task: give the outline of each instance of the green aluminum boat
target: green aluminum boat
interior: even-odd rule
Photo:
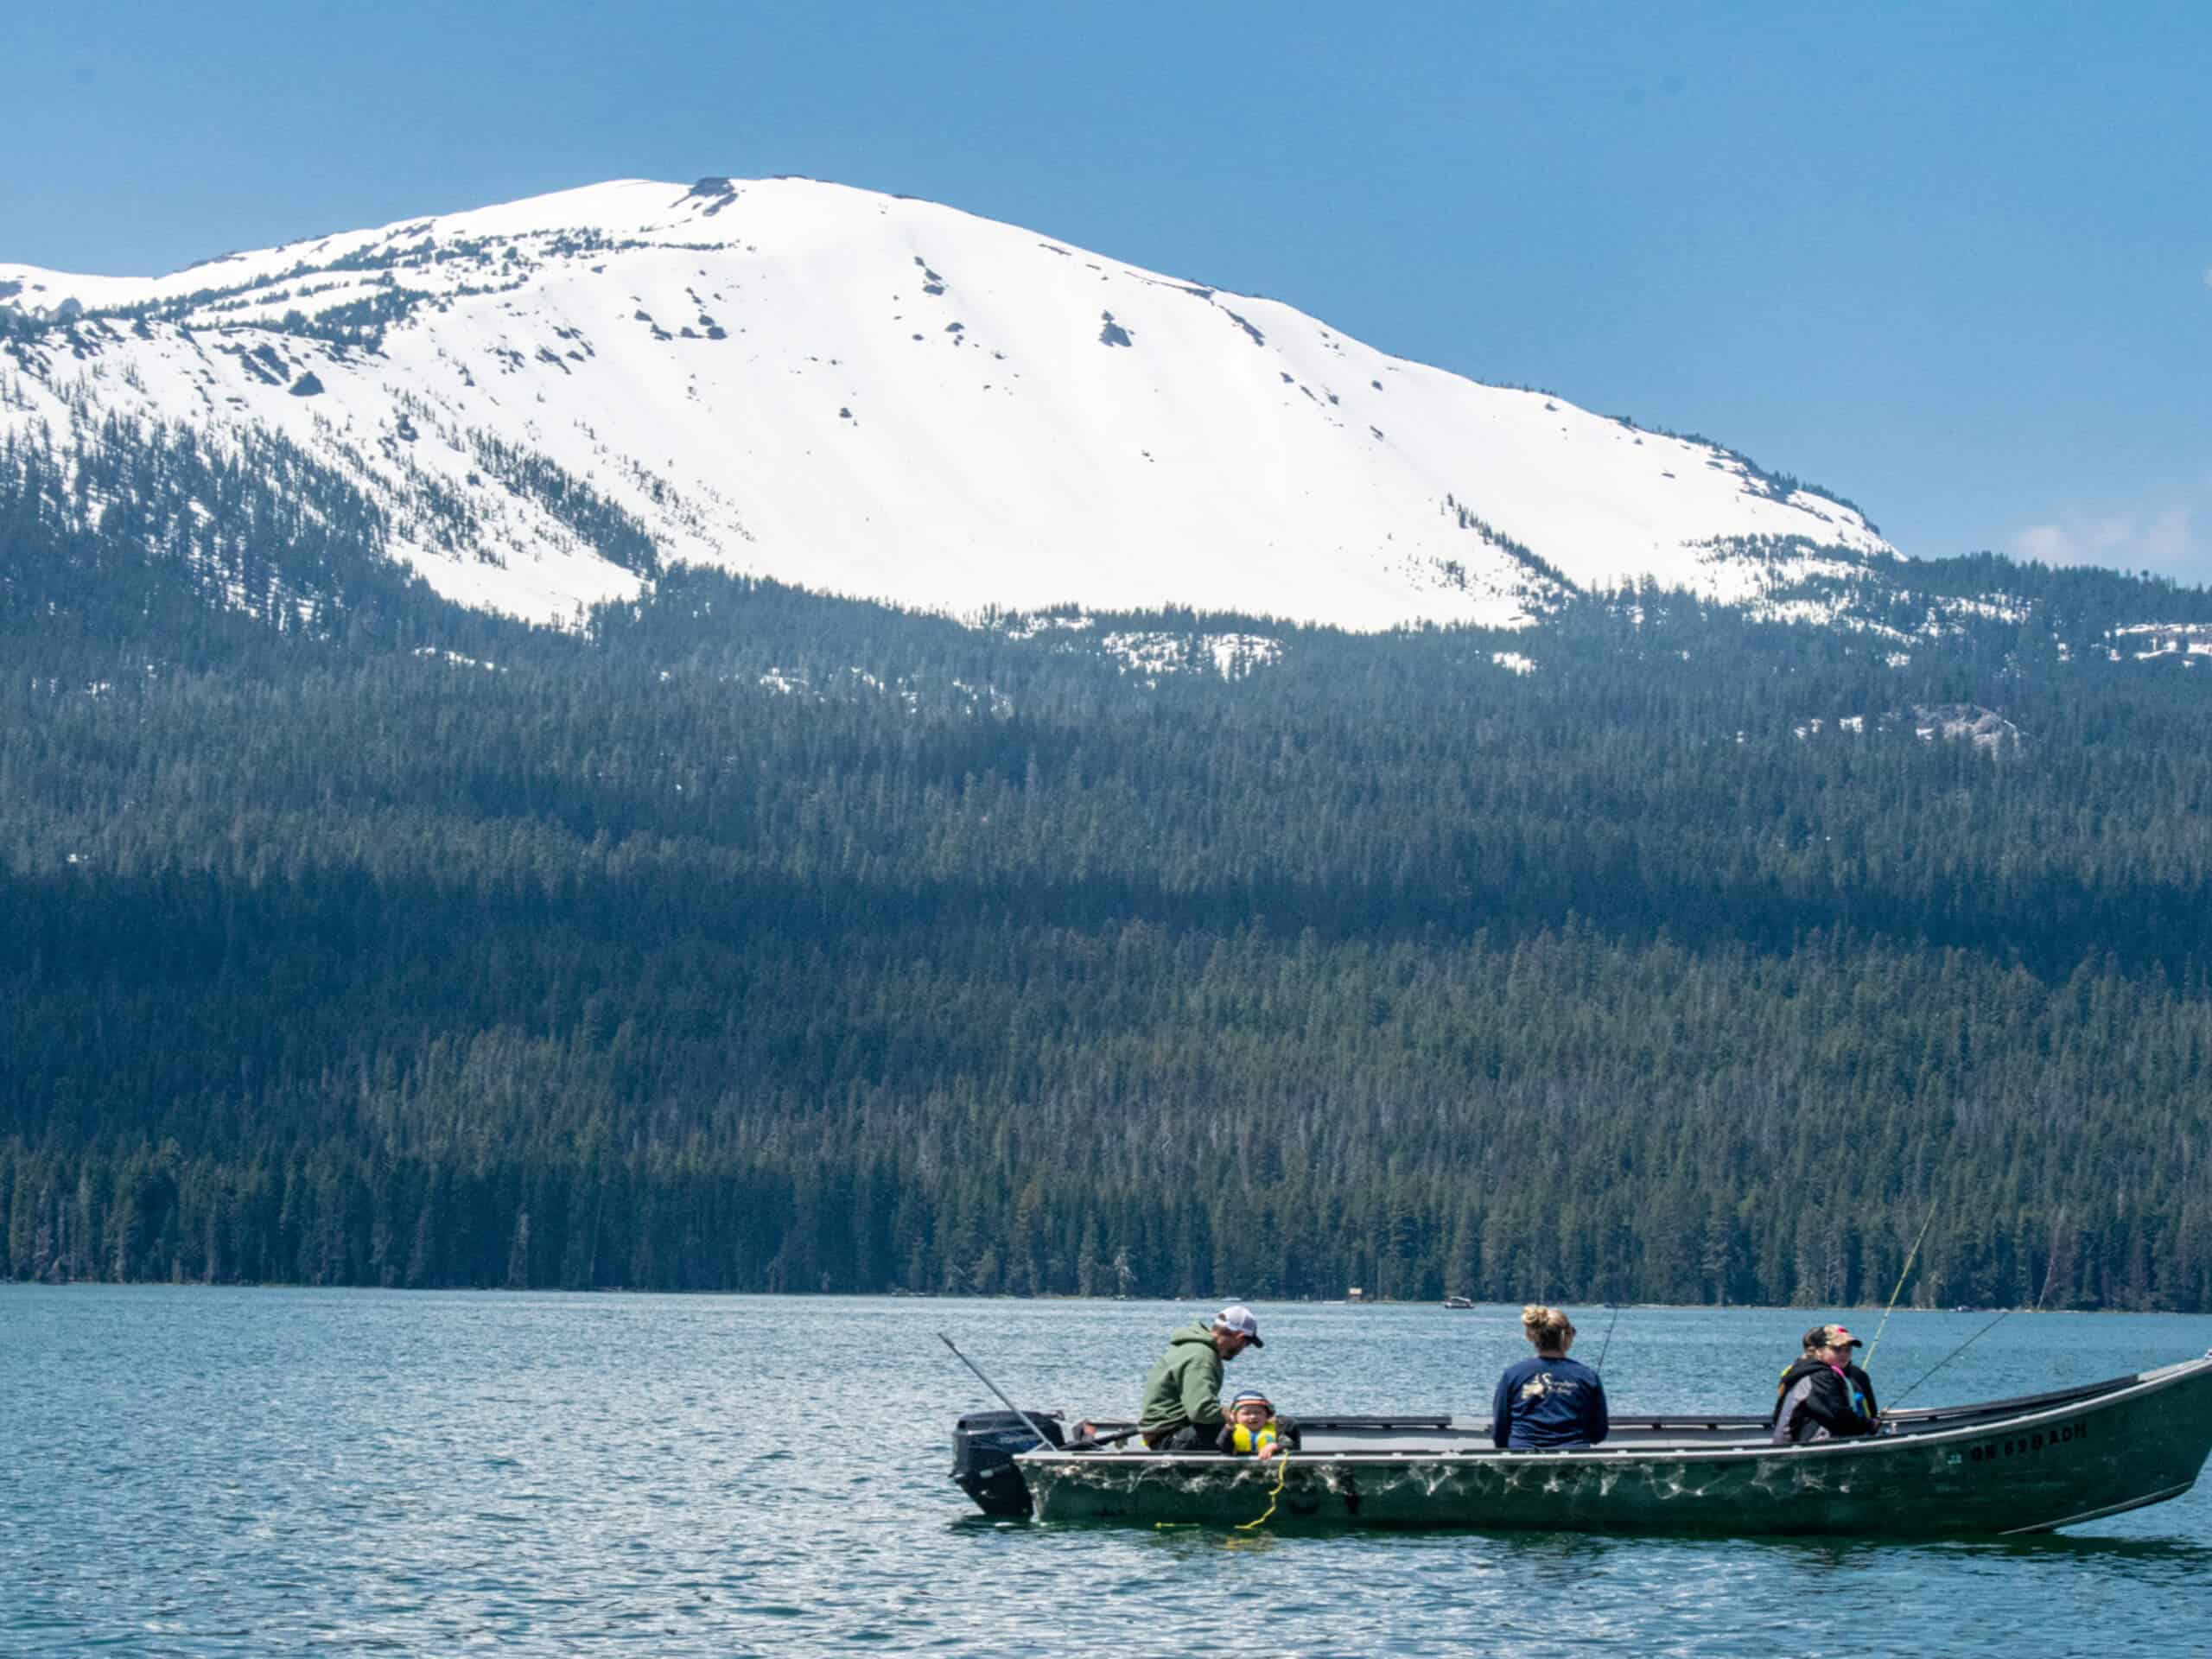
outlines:
[[[963,1419],[956,1435],[956,1478],[986,1511],[1040,1520],[1239,1526],[1265,1518],[1268,1529],[1402,1528],[1958,1538],[2046,1532],[2175,1498],[2193,1486],[2212,1448],[2212,1354],[2199,1359],[2079,1388],[1986,1404],[1893,1412],[1877,1438],[1777,1447],[1762,1417],[1682,1415],[1616,1420],[1605,1446],[1558,1452],[1506,1452],[1491,1446],[1488,1423],[1436,1416],[1300,1418],[1303,1446],[1283,1465],[1207,1453],[1147,1452],[1135,1440],[1098,1445],[1128,1425],[1093,1424],[1091,1440],[1068,1443],[1055,1414],[989,1413]]]

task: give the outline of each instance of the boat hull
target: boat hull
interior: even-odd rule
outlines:
[[[2212,1359],[2145,1374],[2107,1395],[1991,1421],[1872,1439],[1784,1448],[1748,1444],[1519,1454],[1464,1449],[1297,1455],[1285,1466],[1200,1455],[1028,1453],[1017,1458],[1039,1520],[1243,1526],[1267,1514],[1268,1528],[1344,1527],[1951,1537],[2041,1532],[2176,1497],[2191,1487],[2212,1449]]]

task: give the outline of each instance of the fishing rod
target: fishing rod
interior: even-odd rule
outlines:
[[[2050,1248],[2047,1255],[2046,1274],[2033,1310],[2039,1313],[2052,1285],[2058,1260],[2058,1247],[2063,1227],[2066,1211],[2063,1205],[2053,1226]]]
[[[1601,1371],[1621,1310],[1620,1305],[1616,1304],[1613,1307],[1611,1318],[1603,1341],[1596,1369]]]
[[[1141,1427],[1134,1427],[1110,1434],[1101,1436],[1094,1434],[1087,1440],[1079,1439],[1071,1443],[1076,1450],[1108,1446],[1122,1443],[1142,1433]]]
[[[1865,1369],[1871,1370],[1872,1361],[1879,1346],[1891,1316],[1909,1276],[1918,1252],[1941,1203],[1940,1197],[1933,1203],[1909,1254],[1878,1329],[1876,1337],[1866,1357]]]
[[[1939,1362],[1900,1395],[1895,1404],[1900,1404],[1932,1376],[2016,1310],[2008,1307]],[[2057,1242],[2063,1223],[2064,1211],[2062,1207],[2057,1223],[2054,1224],[2051,1259],[2048,1263],[2044,1286],[2031,1311],[2039,1313],[2050,1287],[2056,1263]]]
[[[937,1333],[948,1350],[1010,1411],[1020,1417],[1042,1446],[1052,1446],[1053,1442],[1028,1414],[1020,1408],[957,1347],[949,1337],[941,1332]]]
[[[1899,1406],[1932,1376],[2016,1310],[2008,1307],[1940,1360],[1892,1402],[1891,1411]]]

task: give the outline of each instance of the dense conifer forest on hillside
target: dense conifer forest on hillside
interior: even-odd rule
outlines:
[[[454,610],[378,557],[378,514],[278,445],[239,467],[170,435],[114,433],[96,458],[0,448],[0,1277],[777,1290],[1437,1296],[1843,1303],[1884,1297],[1931,1206],[1918,1300],[2212,1310],[2212,747],[2202,741],[2212,670],[2105,648],[2122,623],[2212,621],[2201,590],[1978,558],[1910,566],[1892,621],[1920,628],[1933,595],[2018,597],[1904,652],[1861,630],[1770,625],[1661,593],[1573,601],[1531,634],[1432,630],[1376,639],[1187,614],[975,628],[677,568],[648,601],[538,632]],[[1921,734],[1953,708],[1993,711],[2018,732],[1987,744]],[[1266,635],[1281,652],[1217,671],[1210,635]],[[1151,635],[1159,667],[1133,671],[1099,644],[1114,632]]]

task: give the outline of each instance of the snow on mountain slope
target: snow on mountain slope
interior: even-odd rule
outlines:
[[[0,264],[0,304],[38,323],[0,341],[0,426],[88,431],[109,416],[191,424],[214,442],[259,423],[349,475],[389,515],[391,550],[461,602],[546,620],[638,589],[657,564],[682,559],[931,609],[1197,607],[1376,628],[1417,620],[1525,621],[1560,591],[1656,578],[1737,602],[1781,581],[1774,563],[1736,556],[1734,538],[1802,538],[1839,569],[1886,547],[1857,512],[1822,496],[1779,486],[1725,451],[1634,429],[1539,393],[1494,388],[1374,351],[1286,305],[1170,278],[950,208],[807,180],[677,185],[632,181],[223,257],[155,280],[77,276]]]

